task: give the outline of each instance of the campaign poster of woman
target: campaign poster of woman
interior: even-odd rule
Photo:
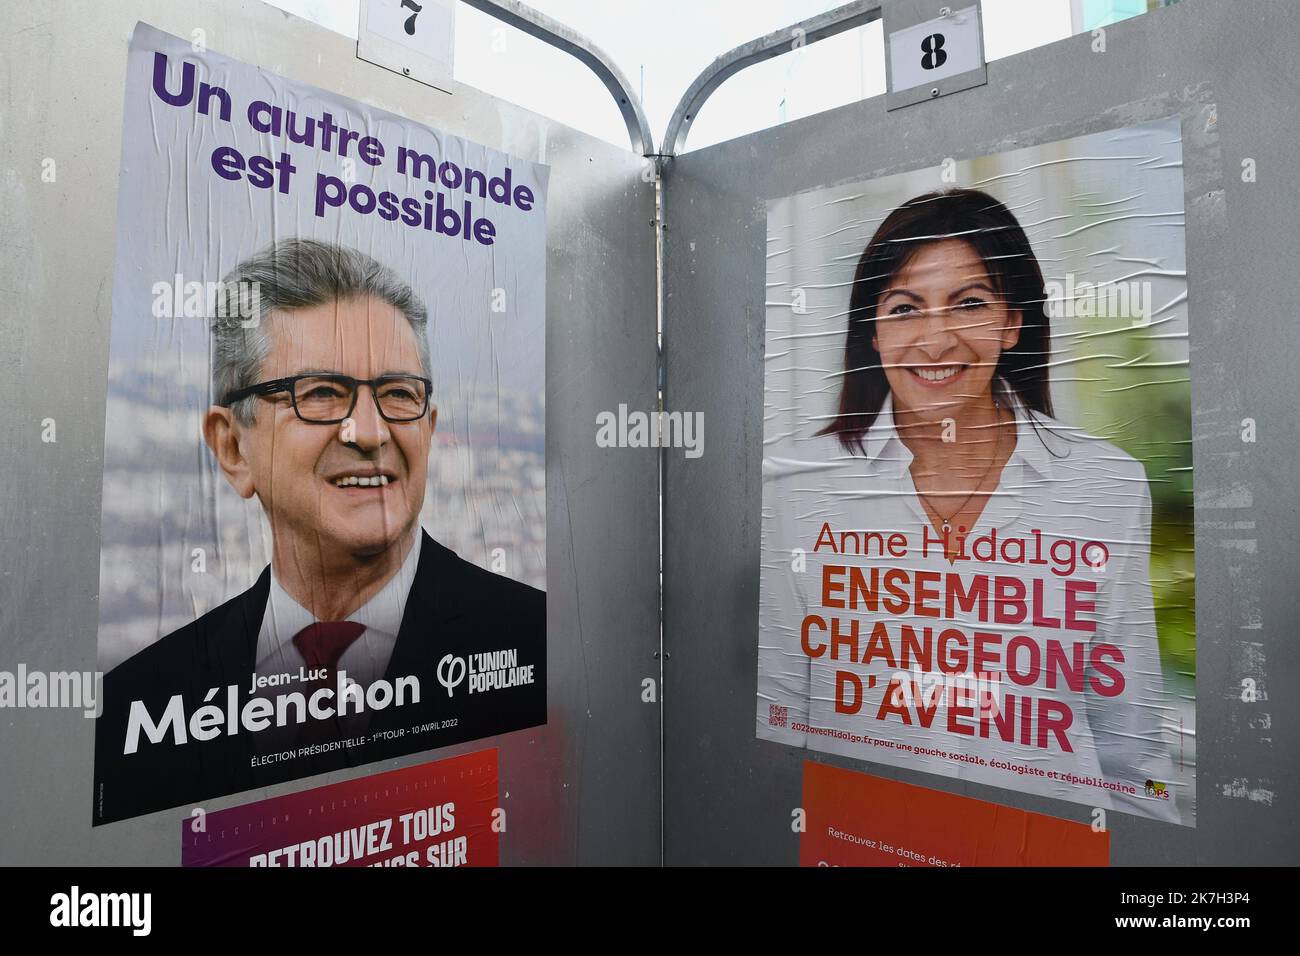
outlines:
[[[1188,826],[1195,826],[1195,613],[1189,333],[1180,123],[1169,119],[788,197],[769,204],[763,510],[756,727],[762,739]]]

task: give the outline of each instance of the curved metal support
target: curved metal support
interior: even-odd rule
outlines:
[[[663,140],[662,151],[668,158],[681,152],[692,123],[707,99],[726,80],[743,69],[795,49],[880,19],[882,12],[882,0],[855,0],[844,5],[742,45],[719,57],[701,73],[680,100],[669,123]]]
[[[516,0],[463,0],[467,4],[575,57],[595,73],[613,96],[624,119],[633,150],[641,155],[654,155],[653,138],[641,104],[624,75],[608,56],[581,34]]]

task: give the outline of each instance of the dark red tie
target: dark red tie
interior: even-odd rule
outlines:
[[[293,637],[293,643],[302,655],[308,668],[312,670],[326,669],[326,675],[313,679],[308,685],[309,693],[322,688],[332,688],[335,682],[338,663],[345,652],[365,630],[365,625],[355,622],[343,621],[339,622],[318,622],[305,627]],[[305,743],[321,743],[341,736],[337,715],[327,720],[315,719],[308,715],[301,739]]]
[[[325,668],[329,672],[322,684],[327,686],[331,683],[339,661],[345,652],[365,630],[365,625],[349,621],[336,622],[318,622],[305,627],[293,637],[293,643],[302,655],[308,668],[314,670]]]

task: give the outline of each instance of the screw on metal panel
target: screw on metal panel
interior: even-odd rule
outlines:
[[[931,97],[937,97],[941,91],[936,87],[931,89],[930,93]]]
[[[407,75],[411,74],[410,73],[410,69],[404,67],[403,69],[403,73]]]
[[[939,15],[942,17],[946,17],[951,16],[952,10],[950,6],[945,6],[940,8]]]

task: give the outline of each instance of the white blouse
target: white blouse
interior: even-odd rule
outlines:
[[[891,395],[864,438],[865,455],[846,453],[833,435],[800,442],[800,459],[764,458],[757,736],[812,749],[1177,822],[1174,770],[1162,722],[1176,720],[1162,678],[1149,573],[1151,497],[1143,465],[1110,443],[1081,434],[1016,402],[1016,446],[966,545],[983,538],[985,560],[948,561],[911,480],[911,453],[897,435]],[[965,687],[974,675],[977,644],[983,655],[980,670],[999,674],[992,690],[997,709],[983,713]],[[1014,599],[997,619],[998,579],[1013,596],[1023,583],[1025,619]],[[980,580],[987,585],[988,604],[960,601]],[[886,689],[917,680],[915,705]],[[944,676],[940,662],[963,679],[924,693]],[[830,600],[844,607],[823,606],[825,569],[830,566]],[[929,662],[918,664],[927,627],[932,637]],[[840,638],[832,661],[832,631],[837,618]],[[909,724],[897,710],[881,710],[890,700],[908,713]],[[1008,538],[1025,542],[1024,561],[1015,546]],[[849,636],[855,620],[859,627],[856,645]],[[908,636],[911,660],[902,660]],[[837,710],[837,683],[845,710]],[[1077,567],[1067,575],[1071,551]],[[1008,666],[1025,682],[1011,681]]]

